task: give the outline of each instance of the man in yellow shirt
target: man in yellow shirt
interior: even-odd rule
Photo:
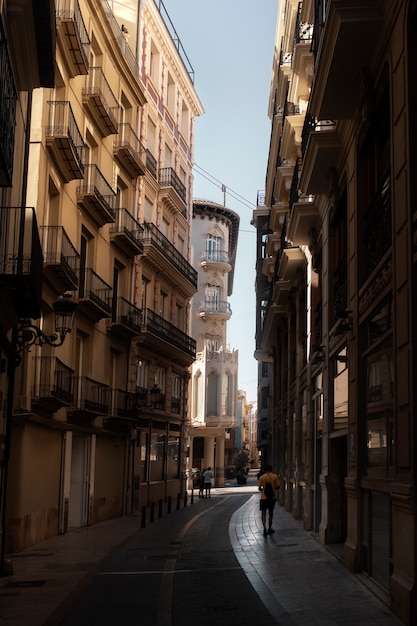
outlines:
[[[272,466],[268,465],[264,473],[260,477],[258,481],[258,488],[261,493],[260,504],[264,536],[276,532],[272,529],[273,513],[277,497],[277,491],[280,485],[278,476],[272,472]],[[269,514],[268,519],[268,532],[266,528],[266,514],[267,510]]]

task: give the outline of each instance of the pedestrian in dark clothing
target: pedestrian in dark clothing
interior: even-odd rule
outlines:
[[[204,495],[204,474],[205,470],[203,469],[200,475],[199,480],[199,498],[202,498]]]
[[[205,497],[211,498],[211,482],[213,475],[212,471],[210,466],[203,473],[204,481]]]

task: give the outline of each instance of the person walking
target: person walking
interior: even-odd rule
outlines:
[[[204,483],[205,495],[206,499],[211,497],[211,482],[213,475],[210,465],[203,473]]]
[[[199,498],[202,498],[204,495],[204,472],[207,470],[203,469],[200,475],[199,480]]]
[[[278,476],[272,472],[272,466],[268,465],[264,473],[258,478],[258,488],[261,493],[260,503],[261,519],[262,519],[263,531],[264,537],[275,532],[272,526],[274,506],[277,500],[277,491],[279,488],[280,484]],[[268,531],[266,527],[266,514],[268,510]]]

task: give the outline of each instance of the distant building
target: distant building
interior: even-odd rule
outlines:
[[[215,481],[217,486],[224,486],[225,467],[232,464],[235,452],[233,431],[236,426],[238,367],[238,352],[227,347],[227,322],[233,314],[227,298],[232,294],[239,226],[239,216],[227,207],[206,200],[193,200],[193,226],[192,235],[195,266],[198,272],[198,292],[193,298],[191,308],[191,332],[196,341],[196,359],[192,367],[189,413],[190,419],[190,462],[192,467],[202,468],[211,465],[215,470]]]

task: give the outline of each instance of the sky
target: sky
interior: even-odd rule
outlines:
[[[205,199],[224,204],[222,184],[226,186],[226,206],[240,215],[240,227],[232,295],[229,299],[232,315],[227,327],[228,348],[239,352],[238,388],[246,392],[247,401],[257,401],[257,363],[254,358],[255,344],[255,314],[256,308],[255,291],[256,231],[251,224],[258,191],[264,190],[271,128],[271,123],[268,117],[268,106],[274,47],[278,0],[212,0],[208,3],[201,0],[162,0],[194,71],[194,85],[205,112],[196,122],[195,139],[194,198]]]

